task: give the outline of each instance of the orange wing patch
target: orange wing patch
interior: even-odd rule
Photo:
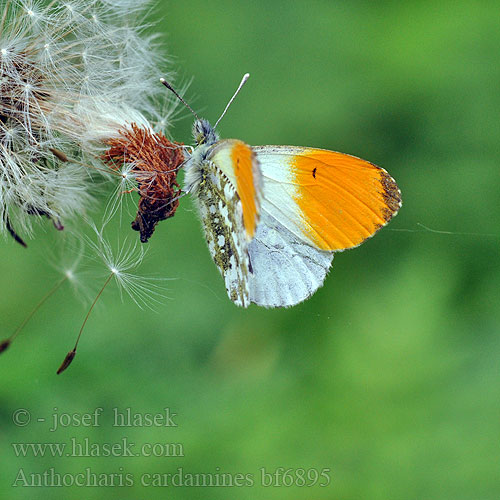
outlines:
[[[254,178],[254,154],[250,146],[240,141],[235,141],[231,151],[231,161],[232,161],[237,184],[236,188],[242,203],[244,225],[248,237],[253,238],[258,220],[258,207],[256,187],[256,183],[257,179]]]
[[[357,246],[383,226],[396,214],[401,205],[401,194],[395,182],[385,170],[359,158],[336,152],[317,149],[306,149],[291,160],[290,165],[298,190],[294,198],[302,214],[304,225],[304,233],[322,250],[341,250]]]

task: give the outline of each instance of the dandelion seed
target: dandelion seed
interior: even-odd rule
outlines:
[[[152,309],[155,304],[161,303],[161,299],[165,298],[163,283],[168,280],[165,278],[147,277],[137,274],[137,270],[142,264],[147,252],[145,248],[136,242],[130,243],[126,240],[122,243],[118,242],[116,246],[117,250],[115,251],[104,237],[103,233],[103,229],[99,230],[94,226],[92,226],[96,239],[86,238],[86,244],[93,251],[92,259],[103,264],[108,271],[115,280],[121,295],[124,292],[131,298],[138,307],[142,308],[146,307]]]
[[[6,350],[12,343],[18,335],[19,335],[26,325],[35,314],[45,303],[69,278],[66,276],[54,285],[47,293],[38,303],[18,327],[12,334],[12,335],[0,343],[0,353]]]
[[[95,298],[83,322],[76,340],[74,348],[70,351],[69,351],[56,373],[59,374],[68,368],[71,363],[75,357],[77,348],[83,331],[86,324],[95,305],[113,276],[113,271],[111,273],[106,281]]]
[[[63,275],[41,299],[24,319],[21,323],[11,335],[11,336],[1,342],[0,343],[0,353],[6,350],[24,329],[28,323],[33,317],[52,296],[66,283],[71,283],[75,288],[78,282],[76,272],[76,270],[80,262],[82,254],[81,249],[77,255],[73,260],[70,265],[61,268],[61,261],[54,264],[54,267]]]
[[[72,362],[76,354],[76,348],[69,352],[63,361],[56,373],[58,375],[67,369]]]
[[[135,270],[142,262],[145,255],[144,249],[136,244],[130,245],[124,244],[118,245],[119,249],[115,254],[108,242],[104,239],[103,230],[98,231],[96,227],[92,226],[96,237],[96,241],[88,239],[87,243],[94,252],[94,258],[99,260],[105,265],[109,272],[102,286],[93,301],[82,323],[73,348],[68,353],[56,373],[61,373],[67,369],[75,357],[82,334],[94,308],[107,286],[114,280],[118,286],[120,293],[125,292],[138,306],[152,308],[153,303],[159,303],[158,297],[163,297],[163,287],[158,284],[165,279],[143,277],[129,271]]]

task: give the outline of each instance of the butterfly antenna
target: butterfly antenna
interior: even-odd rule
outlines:
[[[236,91],[226,106],[223,112],[216,122],[213,128],[216,129],[216,128],[218,124],[225,114],[239,92],[250,76],[250,74],[246,73],[243,77]]]
[[[160,82],[166,87],[184,104],[191,112],[195,117],[198,121],[200,119],[198,116],[191,107],[178,93],[164,78],[160,78]]]

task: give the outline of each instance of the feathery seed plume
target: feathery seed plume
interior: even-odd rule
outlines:
[[[48,5],[34,0],[8,0],[0,10],[0,232],[9,233],[20,242],[24,243],[18,232],[31,234],[33,216],[50,218],[57,229],[62,229],[65,220],[83,213],[89,205],[96,172],[105,172],[119,178],[116,169],[102,163],[102,157],[115,139],[139,132],[146,134],[153,130],[151,122],[162,122],[167,125],[175,104],[167,106],[167,114],[159,117],[155,103],[156,89],[162,61],[155,46],[155,38],[144,34],[145,25],[141,18],[146,2],[121,0],[88,0],[52,1]],[[164,137],[155,133],[152,140],[163,144]],[[140,153],[139,149],[135,155],[140,165]],[[165,156],[159,151],[158,162]],[[176,181],[168,177],[167,183]],[[163,166],[161,170],[172,170]]]

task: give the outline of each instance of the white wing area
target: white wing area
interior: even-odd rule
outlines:
[[[296,182],[289,168],[289,164],[297,154],[301,153],[305,148],[289,146],[271,146],[252,146],[261,170],[263,189],[263,195],[265,199],[265,206],[268,213],[273,215],[273,218],[295,235],[296,239],[314,245],[304,230],[304,220],[294,197],[298,194]]]
[[[334,252],[322,251],[314,248],[295,236],[272,216],[268,209],[272,207],[266,202],[264,186],[264,197],[261,207],[261,219],[254,237],[249,246],[248,251],[250,259],[249,290],[250,300],[258,305],[268,307],[283,307],[292,306],[310,297],[322,284],[331,265]]]
[[[258,305],[268,307],[286,307],[295,305],[311,296],[323,283],[333,260],[333,252],[319,250],[311,246],[299,231],[296,223],[297,215],[297,207],[292,197],[294,185],[287,177],[287,168],[282,164],[283,158],[274,154],[264,154],[272,148],[255,148],[263,177],[263,198],[261,202],[260,221],[255,235],[248,248],[250,263],[249,284],[251,301]]]
[[[251,302],[267,307],[283,307],[292,306],[307,299],[322,285],[333,260],[333,252],[319,250],[310,245],[299,227],[300,221],[297,206],[293,198],[295,187],[285,163],[287,157],[301,149],[272,146],[254,147],[261,170],[263,183],[263,197],[261,203],[261,216],[256,233],[248,248],[250,260],[249,289]]]

